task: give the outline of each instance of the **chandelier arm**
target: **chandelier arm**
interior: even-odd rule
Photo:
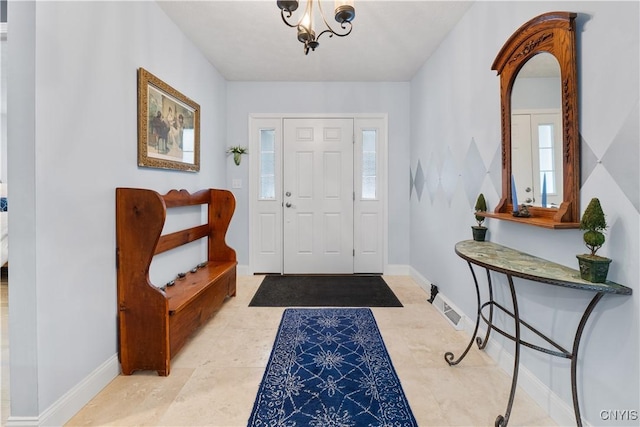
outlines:
[[[292,17],[293,13],[294,12],[288,11],[288,14],[285,18],[285,10],[281,10],[281,17],[284,23],[288,26],[292,28],[297,28],[297,27],[299,23],[294,24],[290,24],[287,20],[287,19]]]
[[[351,23],[346,23],[349,24],[349,28],[347,32],[345,33],[338,33],[335,31],[330,27],[329,27],[317,35],[316,40],[318,40],[322,35],[326,33],[330,33],[328,37],[333,37],[331,36],[335,35],[339,37],[344,37],[350,34],[352,30],[353,27],[352,27]]]
[[[324,12],[322,8],[322,1],[317,2],[321,18],[327,29],[322,31],[316,38],[316,41],[323,33],[329,32],[334,35],[341,37],[345,37],[351,33],[353,27],[351,21],[345,21],[340,23],[340,27],[346,31],[348,23],[348,31],[345,33],[339,33],[334,30],[325,17]]]
[[[298,41],[303,43],[304,54],[307,55],[311,49],[313,52],[319,45],[318,40],[323,34],[328,33],[330,38],[334,35],[340,37],[344,37],[350,34],[353,28],[352,21],[355,15],[355,11],[353,7],[343,6],[336,8],[335,18],[343,32],[337,32],[341,29],[336,30],[331,26],[325,17],[321,0],[315,0],[318,6],[319,11],[322,22],[326,28],[317,35],[313,29],[313,8],[314,0],[307,0],[306,10],[301,19],[297,23],[291,24],[288,20],[293,16],[293,10],[297,9],[299,1],[291,1],[279,0],[277,3],[281,10],[281,17],[283,22],[290,28],[297,28],[298,32]],[[305,18],[310,22],[303,24]]]

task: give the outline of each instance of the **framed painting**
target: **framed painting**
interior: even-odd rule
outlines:
[[[143,68],[138,68],[138,166],[194,172],[198,172],[200,168],[200,106],[196,103]]]

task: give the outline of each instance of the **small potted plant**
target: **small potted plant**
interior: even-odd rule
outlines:
[[[483,224],[485,217],[477,214],[479,212],[487,212],[487,206],[486,201],[484,196],[481,192],[476,200],[475,209],[475,219],[478,225],[472,226],[473,238],[476,241],[484,241],[486,236],[487,228]]]
[[[229,154],[233,154],[234,163],[238,166],[240,165],[241,161],[241,155],[243,154],[247,154],[249,150],[245,147],[237,146],[233,146],[228,148],[227,153]]]
[[[608,273],[609,265],[612,259],[596,255],[596,253],[605,242],[605,237],[604,232],[608,226],[605,219],[605,216],[598,198],[592,198],[582,216],[580,223],[580,229],[585,231],[583,238],[585,244],[590,251],[588,254],[577,255],[580,269],[581,278],[594,283],[600,283],[605,282]]]

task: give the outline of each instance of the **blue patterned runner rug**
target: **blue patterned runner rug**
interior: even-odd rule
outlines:
[[[417,425],[390,359],[370,308],[320,309],[286,309],[284,313],[270,358],[248,424],[249,426],[326,427],[392,426],[397,427]]]

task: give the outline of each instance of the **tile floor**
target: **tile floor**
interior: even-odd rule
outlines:
[[[261,280],[261,276],[238,277],[238,296],[227,301],[216,315],[199,331],[173,360],[170,377],[160,377],[152,372],[142,372],[129,376],[119,376],[69,421],[68,426],[190,426],[246,426],[284,308],[263,308],[247,307]],[[373,312],[419,426],[492,426],[497,415],[504,413],[511,379],[485,354],[474,347],[460,365],[450,368],[442,357],[447,350],[459,355],[469,340],[464,332],[455,331],[427,301],[428,296],[411,278],[403,276],[384,276],[403,304],[404,308],[372,308]],[[519,389],[511,416],[510,426],[552,426],[556,425],[541,408]],[[3,403],[5,386],[3,381]]]

